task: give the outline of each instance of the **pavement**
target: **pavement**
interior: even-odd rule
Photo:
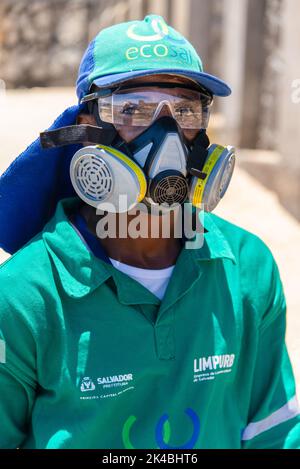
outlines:
[[[299,288],[300,270],[300,223],[287,212],[280,203],[275,193],[265,187],[243,169],[241,162],[252,157],[253,151],[243,150],[237,152],[237,165],[229,188],[224,198],[219,204],[214,213],[234,223],[259,236],[270,248],[279,267],[287,302],[287,329],[286,340],[296,379],[299,395],[300,383],[300,292]],[[65,88],[38,88],[29,90],[15,90],[0,94],[0,117],[1,121],[0,132],[1,149],[0,154],[0,174],[4,171],[12,160],[28,145],[38,136],[39,132],[47,128],[57,116],[61,112],[68,106],[76,103],[76,97],[73,89]],[[212,129],[220,121],[219,116],[212,116]],[[9,258],[7,254],[0,250],[0,263]],[[261,152],[264,158],[265,153]]]

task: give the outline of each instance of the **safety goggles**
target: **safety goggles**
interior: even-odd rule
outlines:
[[[117,126],[148,127],[156,120],[162,109],[166,106],[172,116],[183,130],[194,129],[207,129],[210,114],[210,110],[213,100],[212,95],[195,89],[191,89],[177,84],[173,86],[165,83],[163,84],[147,85],[123,88],[121,87],[115,90],[101,90],[86,96],[82,99],[81,103],[96,99],[98,104],[98,111],[100,119],[105,122],[113,124]]]

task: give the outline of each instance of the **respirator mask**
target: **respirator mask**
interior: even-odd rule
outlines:
[[[119,213],[129,211],[142,200],[149,208],[156,207],[163,211],[174,205],[189,202],[195,207],[202,207],[206,211],[212,211],[226,192],[233,173],[235,162],[234,148],[211,144],[206,134],[212,100],[212,96],[205,90],[194,89],[178,84],[161,83],[101,90],[84,97],[81,102],[87,103],[90,113],[94,115],[98,126],[82,125],[71,126],[41,133],[41,145],[46,148],[68,144],[89,142],[96,145],[86,145],[74,154],[70,164],[70,177],[75,191],[84,202],[96,208]],[[121,138],[118,132],[124,125],[135,131],[135,137],[128,143]],[[164,106],[168,108],[168,116],[159,117]],[[193,134],[193,140],[188,136]]]

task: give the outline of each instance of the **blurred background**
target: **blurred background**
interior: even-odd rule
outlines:
[[[191,41],[203,59],[205,70],[222,78],[234,89],[230,98],[215,100],[209,133],[213,142],[236,145],[237,149],[237,165],[229,190],[215,211],[216,214],[256,234],[264,240],[272,251],[279,266],[287,300],[287,342],[299,388],[300,384],[300,146],[300,26],[300,1],[293,0],[0,0],[0,174],[4,171],[12,160],[43,130],[48,127],[59,113],[76,102],[74,87],[79,63],[87,44],[100,29],[119,22],[140,19],[149,13],[160,14]],[[0,251],[0,263],[9,256]]]

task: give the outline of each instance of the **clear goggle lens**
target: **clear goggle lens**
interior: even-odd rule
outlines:
[[[210,96],[195,90],[178,87],[174,87],[167,89],[156,89],[153,87],[138,87],[136,88],[117,90],[110,95],[98,98],[98,110],[100,118],[105,122],[120,126],[147,127],[153,123],[161,111],[164,106],[167,106],[171,114],[178,124],[183,130],[188,129],[207,129],[212,101]]]

